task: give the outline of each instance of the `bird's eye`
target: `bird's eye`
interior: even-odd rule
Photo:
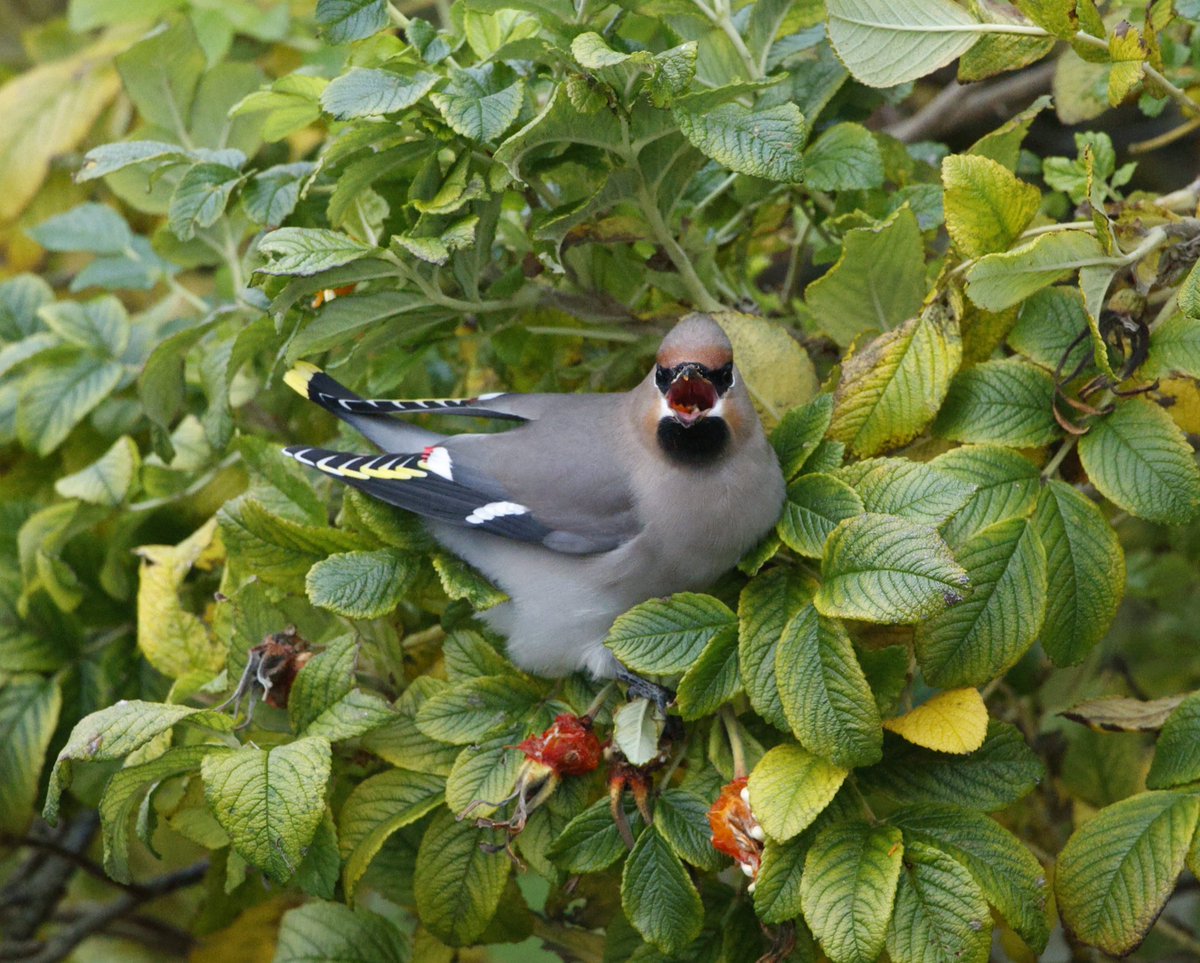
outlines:
[[[732,363],[728,363],[720,368],[712,370],[709,374],[709,379],[712,384],[719,394],[723,394],[732,386],[733,380],[733,370]]]
[[[659,391],[665,393],[671,385],[673,378],[672,370],[660,366],[656,366],[655,379]]]

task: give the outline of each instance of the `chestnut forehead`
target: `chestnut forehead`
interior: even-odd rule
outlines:
[[[728,347],[718,345],[696,346],[670,346],[664,345],[660,350],[657,357],[657,364],[666,368],[672,368],[685,363],[698,363],[711,370],[722,367],[732,361],[732,353]]]

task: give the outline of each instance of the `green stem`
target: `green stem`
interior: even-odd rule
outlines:
[[[228,456],[182,491],[168,496],[133,503],[127,506],[126,511],[131,512],[147,512],[174,503],[180,499],[189,497],[196,494],[208,485],[223,471],[240,461],[241,457],[240,453],[234,452]]]
[[[722,305],[709,291],[697,273],[688,256],[664,220],[655,200],[650,194],[640,170],[635,163],[635,168],[638,172],[637,198],[643,214],[656,239],[662,246],[679,273],[696,306],[705,311],[721,311]]]
[[[1186,114],[1200,115],[1200,104],[1195,101],[1182,89],[1173,83],[1149,63],[1143,63],[1144,73],[1167,91],[1169,95]],[[1095,37],[1083,31],[1075,33],[1074,41],[1108,52],[1109,46],[1107,39]]]
[[[728,11],[727,4],[714,5],[718,9],[710,8],[701,0],[693,0],[697,9],[715,26],[723,32],[729,40],[735,51],[742,61],[749,79],[754,80],[760,80],[764,77],[762,72],[733,23]]]
[[[731,705],[727,704],[721,707],[721,717],[727,732],[733,759],[734,778],[738,779],[747,775],[747,771],[744,748],[739,725],[734,711]]]
[[[1066,438],[1059,449],[1041,472],[1041,477],[1047,479],[1053,476],[1060,466],[1063,461],[1075,446],[1079,437],[1073,435]]]

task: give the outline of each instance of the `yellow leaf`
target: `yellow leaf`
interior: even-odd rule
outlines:
[[[1149,48],[1138,30],[1126,21],[1121,21],[1114,29],[1109,39],[1109,51],[1113,64],[1108,83],[1108,103],[1115,108],[1126,100],[1143,79],[1146,60],[1149,54]]]
[[[913,744],[937,751],[959,754],[972,752],[981,746],[986,736],[988,716],[981,694],[974,687],[940,692],[920,706],[901,716],[884,721],[884,728],[894,732]]]
[[[215,672],[223,665],[224,653],[199,617],[183,608],[179,596],[179,590],[191,569],[203,559],[207,561],[211,556],[210,548],[216,535],[217,522],[215,517],[176,546],[150,545],[139,547],[136,552],[141,558],[137,604],[138,646],[151,664],[159,671],[174,679],[196,670]]]
[[[818,382],[813,365],[803,347],[779,324],[759,317],[732,311],[713,313],[714,319],[721,325],[733,345],[735,362],[745,381],[754,404],[769,431],[789,409],[809,401],[818,391]]]
[[[1184,377],[1167,379],[1160,382],[1159,391],[1164,397],[1164,406],[1171,417],[1182,430],[1189,434],[1200,435],[1200,385],[1193,379]]]
[[[275,954],[277,934],[283,915],[298,904],[295,898],[280,896],[252,907],[244,912],[226,928],[202,937],[199,944],[189,955],[189,963],[270,963]]]
[[[945,215],[947,228],[956,245],[969,257],[1007,250],[1030,222],[1040,206],[1041,195],[1038,189],[1017,179],[1006,167],[987,157],[975,155],[949,155],[942,162],[942,177],[945,189]]]
[[[0,88],[0,224],[16,218],[37,192],[47,174],[52,159],[75,148],[89,132],[97,118],[117,93],[120,85],[112,57],[127,45],[127,38],[110,34],[72,56],[37,66],[15,77]]]

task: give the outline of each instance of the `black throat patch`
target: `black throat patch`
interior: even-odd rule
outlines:
[[[679,464],[695,466],[710,464],[722,455],[729,441],[730,432],[727,423],[720,417],[707,417],[687,428],[670,416],[659,419],[657,437],[660,448],[671,460]]]

